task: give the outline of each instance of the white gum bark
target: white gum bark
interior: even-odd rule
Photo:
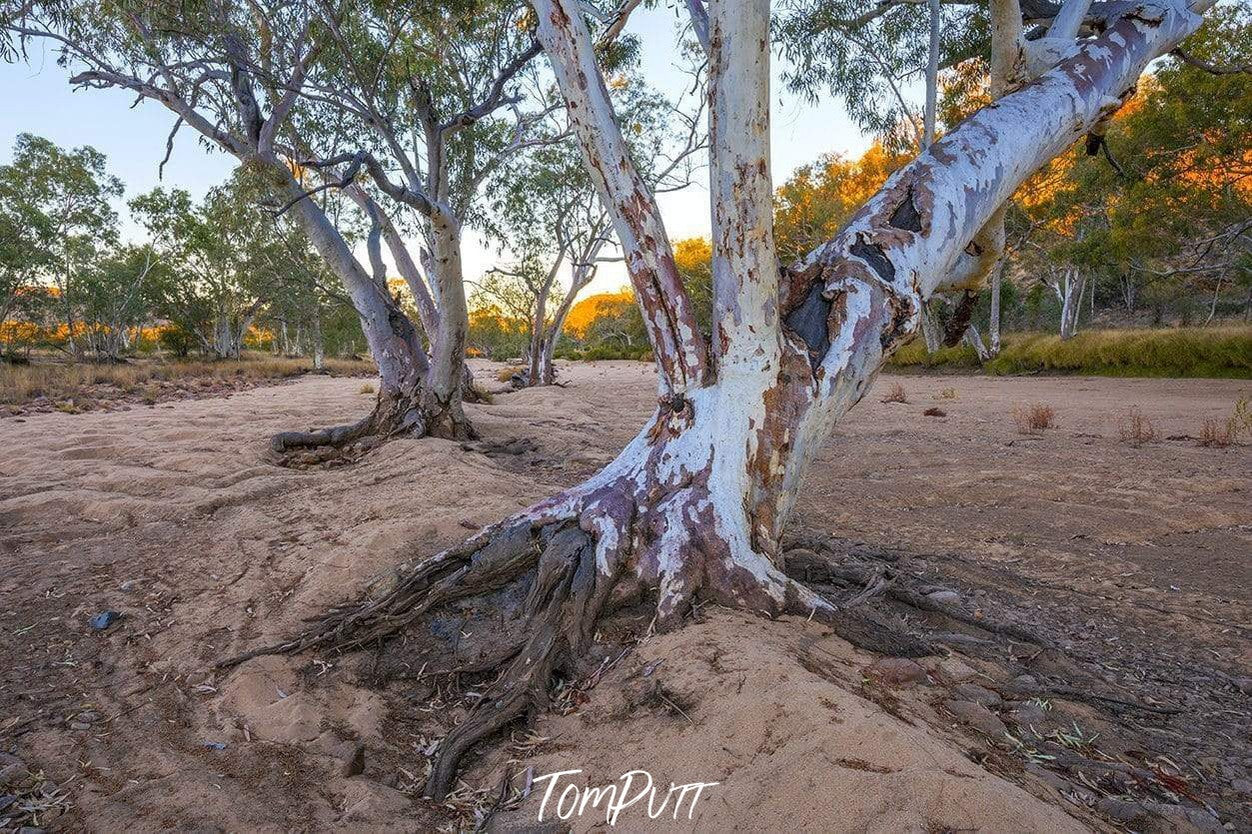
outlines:
[[[615,117],[583,15],[574,0],[532,0],[538,19],[537,35],[551,61],[553,71],[566,102],[569,122],[578,138],[587,170],[610,217],[626,256],[626,265],[660,367],[662,393],[679,394],[705,383],[708,371],[707,351],[696,325],[696,318],[677,271],[671,247],[655,198],[636,168]]]
[[[773,189],[770,168],[770,74],[769,0],[714,0],[710,5],[710,194],[712,221],[713,343],[719,379],[741,374],[776,373],[782,347],[778,304],[779,272],[773,229]]]
[[[291,209],[320,256],[343,283],[358,314],[368,346],[379,368],[381,393],[393,397],[411,397],[428,371],[428,363],[415,328],[395,307],[385,290],[379,287],[353,254],[331,221],[312,199],[299,199]],[[281,187],[292,198],[302,195],[303,190],[280,161],[271,167],[277,177],[282,178]]]
[[[432,418],[450,421],[447,427],[453,436],[469,435],[469,427],[462,410],[461,396],[468,326],[468,312],[464,286],[459,223],[443,213],[437,212],[431,216],[433,250],[432,255],[437,279],[435,288],[439,298],[439,317],[437,334],[432,340],[432,353],[429,372],[425,381],[423,396]]]
[[[1114,19],[1100,36],[1084,42],[1071,57],[1036,79],[977,112],[892,177],[833,240],[811,253],[795,277],[820,281],[831,304],[831,345],[814,370],[815,401],[802,424],[793,468],[801,471],[814,446],[861,395],[890,351],[918,327],[921,304],[936,293],[950,289],[954,266],[964,247],[1030,175],[1082,137],[1137,80],[1150,60],[1168,51],[1199,26],[1200,17],[1183,2],[1143,5]]]
[[[714,218],[717,380],[662,401],[650,421],[613,462],[591,479],[515,517],[539,525],[573,517],[594,537],[601,574],[622,576],[622,554],[630,548],[629,574],[660,591],[658,615],[664,620],[678,614],[695,593],[768,612],[833,609],[830,603],[788,581],[777,566],[781,533],[808,463],[839,420],[865,393],[888,356],[918,329],[922,302],[953,287],[964,250],[1023,181],[1084,134],[1136,80],[1149,61],[1167,51],[1199,25],[1199,17],[1180,3],[1142,7],[1121,16],[1054,69],[970,117],[893,176],[840,233],[782,276],[786,282],[774,296],[768,168],[768,64],[764,3],[711,5],[710,63],[713,88],[711,170]],[[613,113],[586,92],[600,86],[598,72],[578,43],[589,40],[576,13],[567,13],[557,0],[535,0],[545,45],[554,65],[592,167],[605,165],[598,131]],[[655,204],[639,190],[631,211],[646,211]],[[640,245],[638,237],[623,240],[629,258]],[[653,338],[666,338],[665,328],[653,328]]]

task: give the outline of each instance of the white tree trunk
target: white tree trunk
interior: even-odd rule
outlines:
[[[1068,340],[1077,332],[1078,322],[1085,291],[1086,281],[1086,274],[1073,267],[1066,267],[1063,272],[1063,276],[1057,284],[1055,289],[1062,304],[1060,327],[1060,336],[1062,340]]]
[[[920,309],[920,315],[921,319],[920,326],[927,353],[932,355],[942,348],[942,335],[933,313],[928,304],[923,304]]]
[[[1002,288],[1004,273],[1007,267],[1007,261],[1004,257],[1000,261],[993,271],[992,275],[990,307],[988,357],[993,358],[999,355],[1001,347],[1001,320]]]
[[[626,264],[661,373],[659,382],[663,393],[677,395],[706,382],[709,366],[706,348],[676,266],[670,242],[654,197],[639,173],[617,123],[580,6],[567,0],[532,0],[538,19],[537,36],[551,59],[552,68],[567,105],[568,118],[581,148],[585,164],[603,205],[609,213],[626,257]]]
[[[439,318],[437,336],[433,341],[429,373],[425,382],[422,401],[435,431],[442,436],[464,438],[472,436],[472,430],[463,410],[462,401],[466,346],[468,335],[468,315],[462,267],[461,230],[456,222],[442,213],[436,213],[431,219],[433,248],[434,282],[439,298]]]
[[[656,590],[658,625],[673,625],[698,597],[769,614],[794,613],[821,619],[866,649],[882,638],[856,628],[834,603],[791,580],[779,569],[781,532],[807,466],[838,420],[864,395],[888,356],[918,330],[922,304],[957,284],[965,250],[1025,179],[1087,132],[1152,61],[1197,27],[1199,19],[1181,3],[1128,9],[1052,71],[975,114],[890,178],[839,234],[781,276],[774,259],[768,137],[769,7],[766,0],[713,0],[709,9],[715,325],[711,362],[691,322],[654,203],[626,154],[577,0],[534,0],[540,40],[549,56],[587,162],[620,236],[666,385],[651,419],[613,462],[588,479],[415,566],[381,597],[334,610],[315,632],[273,650],[365,646],[443,605],[477,595],[508,604],[502,587],[521,588],[523,634],[474,712],[441,741],[427,790],[439,798],[454,784],[456,761],[476,743],[542,703],[551,673],[587,648],[607,602],[638,600],[644,590]]]
[[[321,317],[321,309],[320,304],[315,307],[312,325],[313,366],[316,371],[323,371],[325,366],[324,342]]]
[[[963,338],[973,347],[980,362],[986,363],[992,356],[981,335],[977,327],[974,323],[970,323]]]

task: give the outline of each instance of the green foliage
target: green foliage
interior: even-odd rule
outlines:
[[[1017,333],[1006,336],[1001,353],[983,368],[991,374],[1067,373],[1106,376],[1151,377],[1252,378],[1252,328],[1178,328],[1154,330],[1091,330],[1080,332],[1070,340],[1061,340],[1058,335],[1041,333]],[[928,354],[918,338],[892,356],[891,363],[895,367],[953,370],[972,370],[980,367],[973,349],[964,344]]]
[[[152,293],[152,312],[193,337],[200,350],[222,357],[238,355],[248,328],[265,321],[303,332],[321,326],[331,307],[345,302],[326,289],[337,282],[297,227],[284,220],[276,221],[256,204],[265,190],[241,170],[227,185],[210,190],[200,205],[195,205],[186,191],[156,189],[133,200],[130,207],[152,236],[162,267]]]
[[[816,101],[833,94],[843,101],[852,119],[864,130],[878,135],[893,151],[916,146],[918,130],[916,109],[900,99],[900,88],[920,80],[928,48],[929,14],[925,3],[868,4],[859,0],[788,0],[776,14],[775,32],[790,66],[784,78],[790,89]],[[941,14],[941,67],[989,52],[989,23],[986,7],[944,5]]]
[[[117,240],[117,216],[109,202],[123,193],[121,181],[107,173],[105,155],[88,146],[66,151],[46,139],[23,133],[16,138],[11,164],[0,166],[0,323],[11,318],[30,325],[47,323],[42,319],[54,319],[64,326],[68,348],[76,353],[82,326],[80,311],[93,265]]]
[[[112,359],[143,349],[142,333],[156,333],[161,346],[180,357],[197,350],[218,356],[238,356],[250,327],[282,321],[309,333],[320,323],[344,349],[354,352],[361,342],[359,324],[347,301],[326,289],[337,283],[299,231],[257,207],[264,190],[242,171],[196,206],[187,191],[158,189],[130,200],[131,214],[150,234],[151,245],[121,245],[117,237],[118,218],[109,202],[123,193],[119,182],[107,174],[105,157],[89,147],[66,152],[47,140],[25,134],[19,137],[11,164],[0,167],[0,347],[8,356],[38,346],[62,348],[79,357],[88,353]]]

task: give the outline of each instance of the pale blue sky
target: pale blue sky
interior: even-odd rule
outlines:
[[[174,116],[157,104],[145,101],[131,109],[134,96],[115,90],[71,90],[67,72],[56,64],[53,55],[32,44],[30,64],[0,64],[0,163],[9,161],[15,137],[22,131],[41,135],[65,147],[92,145],[108,157],[109,170],[125,182],[127,199],[159,185],[184,188],[197,197],[229,175],[235,160],[220,152],[206,150],[193,131],[183,128],[161,181],[157,173]],[[861,153],[871,142],[850,123],[841,104],[831,99],[815,107],[788,94],[777,77],[783,69],[776,60],[772,118],[773,148],[772,172],[777,185],[797,167],[827,152]],[[662,7],[651,11],[637,10],[628,27],[644,42],[644,71],[648,81],[670,95],[687,82],[675,66],[673,12]],[[673,240],[709,233],[708,195],[702,174],[696,185],[683,192],[661,195],[660,204]],[[497,260],[496,254],[476,242],[467,242],[466,262],[467,278],[474,279]],[[587,293],[615,289],[627,283],[621,263],[605,263]],[[140,231],[129,226],[127,236],[140,238]]]

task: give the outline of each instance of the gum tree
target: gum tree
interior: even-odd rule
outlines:
[[[901,169],[832,237],[790,266],[781,269],[775,251],[769,157],[770,11],[768,0],[716,1],[708,9],[713,300],[712,341],[700,337],[695,309],[682,286],[660,212],[630,154],[610,102],[582,6],[569,0],[533,0],[538,34],[566,102],[585,165],[616,230],[658,365],[658,407],[617,458],[592,477],[484,530],[462,544],[403,569],[389,591],[361,603],[335,608],[312,631],[260,652],[368,645],[428,614],[456,612],[467,630],[491,635],[472,668],[500,671],[472,714],[442,741],[427,787],[437,797],[452,787],[457,761],[474,743],[545,702],[550,676],[573,671],[594,643],[597,619],[610,607],[645,599],[661,628],[676,626],[697,600],[817,618],[862,647],[901,654],[921,654],[928,649],[918,638],[881,629],[864,613],[843,608],[785,575],[781,540],[807,465],[839,419],[863,397],[884,362],[918,328],[921,306],[935,296],[964,288],[972,273],[970,244],[1025,179],[1113,113],[1149,62],[1195,30],[1210,0],[1125,4],[1091,16],[1086,2],[1070,0],[1044,39],[1027,41],[1017,0],[995,0],[995,52],[1035,81],[1009,83],[996,103],[978,111]],[[704,8],[696,2],[698,31]]]
[[[34,42],[49,45],[79,87],[122,90],[169,109],[175,118],[166,149],[185,127],[207,144],[236,158],[252,178],[265,183],[275,211],[292,217],[350,297],[381,378],[374,412],[355,424],[310,433],[290,432],[275,437],[276,448],[348,444],[364,438],[401,434],[464,437],[473,432],[463,413],[465,308],[460,262],[462,228],[473,219],[477,191],[509,154],[526,145],[553,107],[540,103],[536,112],[521,109],[532,91],[521,89],[522,74],[540,50],[518,18],[525,10],[509,4],[444,4],[415,10],[397,3],[349,3],[336,6],[303,0],[169,5],[127,0],[102,6],[77,0],[49,0],[0,6],[4,57],[22,57]],[[370,228],[365,262],[354,252],[350,217],[329,208],[324,191],[343,190]],[[421,329],[407,317],[385,284],[384,244],[417,300]],[[411,253],[410,236],[424,244]]]
[[[109,201],[123,194],[122,181],[107,173],[105,156],[90,146],[66,150],[41,137],[21,133],[17,138],[11,164],[0,167],[0,195],[13,224],[13,247],[25,238],[27,249],[45,249],[32,261],[41,267],[34,276],[23,270],[13,270],[28,281],[34,278],[47,282],[55,291],[55,306],[66,329],[66,349],[75,358],[88,348],[81,312],[88,274],[103,256],[103,251],[117,242],[118,218]],[[6,297],[16,299],[17,283]]]
[[[515,278],[508,282],[530,300],[524,312],[531,329],[523,381],[528,386],[555,383],[554,355],[565,323],[578,296],[595,277],[600,262],[617,259],[612,226],[570,136],[569,140],[527,153],[498,180],[494,219],[496,237],[540,267],[510,272]],[[617,118],[626,126],[630,155],[649,188],[656,193],[679,191],[689,185],[698,169],[695,157],[707,147],[703,111],[705,97],[695,68],[688,68],[696,94],[670,102],[627,68],[619,66],[607,86]],[[567,271],[569,286],[554,305],[560,274]]]

